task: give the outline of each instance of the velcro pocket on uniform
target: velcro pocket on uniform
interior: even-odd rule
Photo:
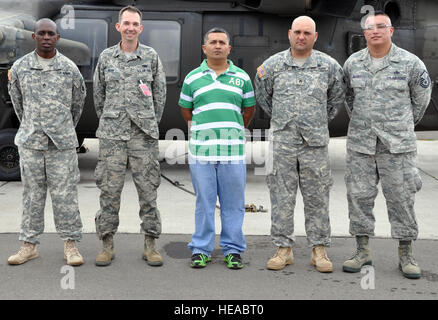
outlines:
[[[116,71],[113,69],[108,69],[112,71],[105,70],[105,78],[107,93],[110,97],[112,95],[116,95],[119,93],[120,87],[119,82],[120,84],[120,74]]]
[[[351,81],[351,87],[354,88],[364,88],[366,85],[366,79],[364,78],[352,78]]]
[[[99,156],[97,162],[94,173],[94,177],[97,185],[99,187],[101,187],[105,181],[104,172],[105,174],[105,158]]]
[[[408,198],[410,194],[418,192],[422,187],[422,180],[419,171],[416,167],[413,159],[408,157],[404,160],[403,166],[404,165],[403,171],[404,183],[404,187],[407,192],[407,193]]]
[[[120,114],[120,112],[118,111],[107,111],[102,114],[102,117],[107,118],[118,118]]]
[[[413,123],[407,123],[403,121],[388,121],[390,122],[386,122],[383,124],[384,128],[385,129],[393,131],[406,131],[413,130]]]
[[[145,83],[145,82],[149,82],[149,83],[153,81],[153,78],[152,73],[148,72],[140,72],[137,74],[137,78],[140,82],[140,80]]]
[[[387,79],[381,83],[383,88],[387,90],[391,90],[404,91],[408,89],[408,85],[407,81],[399,80],[389,80]]]
[[[140,112],[142,113],[137,113],[137,117],[140,119],[144,119],[153,118],[155,117],[155,114],[151,112]]]
[[[107,81],[115,81],[120,79],[120,73],[113,69],[106,69],[104,72],[106,82]]]
[[[327,100],[328,78],[328,68],[324,67],[320,67],[322,68],[315,69],[315,76],[314,76],[310,93],[311,94],[309,95],[324,103],[325,105]]]
[[[366,129],[367,127],[367,125],[365,121],[360,121],[362,120],[357,119],[357,117],[355,117],[350,120],[349,127],[353,127],[359,129]]]
[[[148,72],[149,73],[143,72],[145,73],[139,73],[138,76],[139,79],[143,79],[147,81],[152,81],[153,79],[153,78],[152,74]]]
[[[272,168],[267,168],[267,172],[268,171],[266,175],[266,182],[269,187],[273,187],[274,185],[275,180],[277,175],[277,170]]]

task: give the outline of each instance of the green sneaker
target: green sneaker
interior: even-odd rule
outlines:
[[[236,253],[231,253],[227,255],[224,260],[227,263],[227,267],[230,269],[240,269],[244,267],[242,260],[240,255]]]
[[[191,258],[191,262],[190,266],[193,268],[204,268],[208,262],[211,262],[211,257],[201,253],[196,253],[198,254],[193,254]]]

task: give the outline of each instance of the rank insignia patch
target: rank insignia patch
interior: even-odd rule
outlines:
[[[420,76],[420,86],[424,88],[428,88],[431,82],[428,72],[425,69]]]

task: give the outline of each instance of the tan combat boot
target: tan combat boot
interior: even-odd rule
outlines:
[[[113,236],[111,235],[105,235],[102,240],[103,244],[103,248],[102,249],[98,254],[96,258],[95,265],[98,266],[106,266],[110,265],[112,260],[115,258],[114,246],[113,241]]]
[[[327,273],[329,273],[333,271],[333,266],[331,261],[330,261],[328,257],[324,246],[317,246],[312,249],[311,260],[311,264],[316,267],[317,271]]]
[[[419,279],[421,276],[421,270],[413,256],[412,251],[411,241],[400,241],[398,250],[399,256],[399,267],[404,277],[411,279]]]
[[[289,265],[294,263],[293,256],[293,252],[291,248],[289,247],[278,247],[277,251],[273,257],[268,261],[267,265],[267,269],[274,270],[279,270],[283,269],[286,265]]]
[[[38,257],[37,249],[36,248],[36,244],[31,243],[27,242],[24,242],[22,246],[17,253],[13,255],[8,258],[8,264],[13,265],[17,265],[22,264],[30,260]]]
[[[84,262],[83,258],[79,252],[75,244],[75,240],[67,240],[65,241],[64,242],[64,259],[67,260],[67,264],[71,266],[78,266],[83,264]]]
[[[147,264],[151,266],[161,266],[163,265],[163,261],[161,256],[157,249],[155,247],[155,238],[151,237],[150,237],[146,235],[145,238],[143,255],[143,259],[146,260]]]
[[[372,265],[372,261],[369,246],[369,236],[356,236],[357,249],[353,257],[348,260],[344,262],[343,267],[344,272],[356,273],[361,271],[362,266],[368,265]]]

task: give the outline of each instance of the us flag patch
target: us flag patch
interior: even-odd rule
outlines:
[[[259,66],[257,69],[257,73],[259,78],[263,78],[266,74],[266,72],[263,66],[264,65]]]

